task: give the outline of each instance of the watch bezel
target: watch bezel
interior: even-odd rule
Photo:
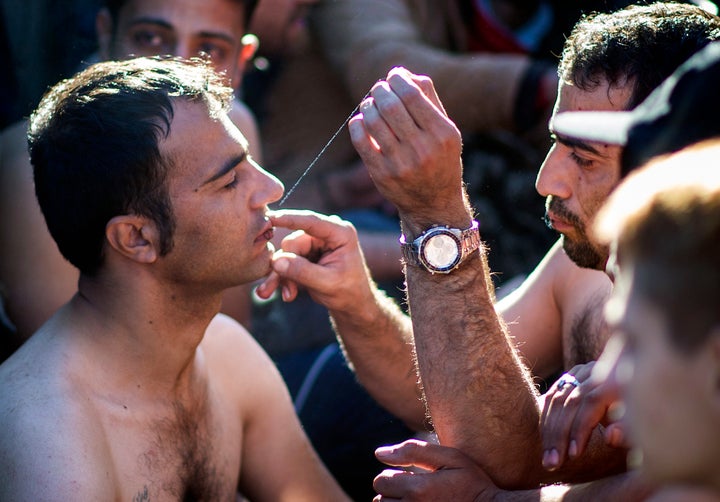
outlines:
[[[443,273],[447,273],[451,271],[459,265],[463,258],[462,243],[460,236],[456,234],[453,230],[447,227],[436,227],[429,230],[424,236],[418,248],[417,256],[422,265],[428,270],[432,272]],[[450,237],[455,243],[457,252],[454,260],[448,265],[441,267],[434,265],[427,260],[425,254],[425,250],[432,239],[440,235],[445,235]]]

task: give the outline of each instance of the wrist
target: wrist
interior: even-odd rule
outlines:
[[[402,234],[410,241],[414,240],[424,232],[430,228],[438,225],[462,229],[469,228],[474,220],[473,216],[471,212],[463,208],[463,210],[453,212],[446,210],[444,211],[440,210],[432,212],[428,212],[400,213],[400,222]]]
[[[400,240],[401,250],[404,264],[417,267],[430,273],[449,274],[459,267],[468,258],[481,247],[479,228],[479,223],[473,219],[469,227],[462,229],[439,225],[433,225],[424,231],[414,240],[409,240],[406,235],[401,235]]]

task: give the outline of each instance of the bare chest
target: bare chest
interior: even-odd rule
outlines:
[[[609,336],[609,331],[604,320],[603,310],[608,295],[604,292],[600,292],[588,298],[584,298],[571,310],[572,314],[567,316],[563,323],[563,366],[566,371],[577,365],[597,360],[605,345]]]
[[[115,417],[113,428],[107,431],[112,455],[116,469],[114,474],[122,500],[148,501],[236,501],[239,476],[242,443],[240,425],[220,410],[191,412],[177,404],[166,412],[152,417],[136,417],[131,415],[124,417]]]

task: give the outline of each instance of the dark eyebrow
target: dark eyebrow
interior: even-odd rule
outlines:
[[[141,17],[139,18],[133,19],[129,25],[132,26],[140,24],[152,24],[164,28],[168,30],[172,30],[173,26],[169,23],[164,20],[150,17]]]
[[[170,31],[174,30],[173,25],[162,19],[147,17],[141,17],[133,20],[130,24],[130,26],[141,24],[152,24]],[[203,31],[199,33],[199,36],[203,38],[212,38],[221,39],[233,45],[234,40],[231,36],[224,33]]]
[[[230,44],[235,44],[235,39],[228,35],[222,33],[214,32],[200,32],[199,34],[201,38],[220,39]]]
[[[201,184],[202,187],[213,182],[221,178],[229,172],[233,170],[237,165],[245,161],[248,155],[247,152],[243,152],[243,153],[234,157],[225,162],[216,172]]]
[[[604,156],[602,153],[588,143],[582,140],[566,136],[553,132],[552,134],[558,142],[568,147],[575,148],[579,149],[598,156]]]

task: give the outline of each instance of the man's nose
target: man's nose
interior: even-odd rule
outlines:
[[[535,184],[537,192],[544,197],[551,195],[563,199],[568,199],[572,195],[572,191],[568,182],[568,171],[559,151],[558,145],[554,145],[548,153],[538,173]]]

